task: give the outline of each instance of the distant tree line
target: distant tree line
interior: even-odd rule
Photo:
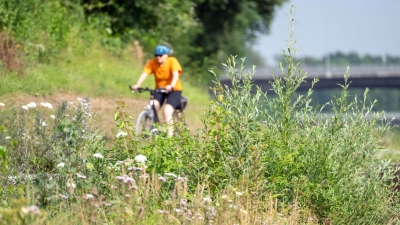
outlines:
[[[364,55],[360,55],[354,52],[351,52],[347,54],[340,52],[331,53],[326,56],[319,58],[309,56],[303,57],[299,57],[295,60],[301,61],[304,65],[311,66],[320,66],[325,65],[329,62],[330,65],[344,66],[351,65],[380,65],[378,66],[385,65],[400,65],[400,57],[391,55],[372,55],[368,54]]]

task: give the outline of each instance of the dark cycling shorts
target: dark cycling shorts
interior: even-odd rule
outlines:
[[[182,91],[173,91],[169,93],[165,93],[155,92],[154,95],[154,99],[158,101],[160,104],[160,108],[164,103],[166,98],[166,104],[172,105],[175,110],[179,105],[180,104],[180,100],[182,97]]]

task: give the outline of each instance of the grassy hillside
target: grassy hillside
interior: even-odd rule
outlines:
[[[78,42],[73,44],[57,56],[46,63],[32,64],[26,67],[23,75],[15,73],[6,73],[4,70],[0,80],[0,96],[3,96],[3,103],[7,99],[14,101],[16,96],[31,96],[19,101],[21,105],[33,101],[39,103],[44,98],[50,98],[49,96],[56,96],[60,99],[51,98],[52,103],[56,104],[64,100],[74,101],[78,96],[91,98],[94,109],[99,118],[99,125],[104,131],[106,135],[112,136],[116,133],[115,122],[113,116],[115,114],[116,102],[121,98],[129,105],[127,110],[134,119],[140,112],[147,103],[148,94],[132,94],[127,85],[135,83],[141,73],[144,63],[140,63],[137,53],[132,46],[128,46],[124,49],[110,49],[94,44],[86,46]],[[186,116],[188,125],[194,129],[201,127],[201,123],[200,119],[205,109],[210,100],[209,88],[202,86],[197,86],[185,81],[185,68],[183,68],[182,80],[184,87],[183,95],[189,98],[189,105],[186,110]],[[154,78],[150,75],[143,85],[144,86],[154,87]]]
[[[0,83],[0,94],[3,95],[19,93],[25,93],[35,95],[45,95],[57,93],[78,93],[90,96],[108,96],[112,97],[119,96],[131,96],[127,85],[135,83],[142,70],[143,65],[139,64],[134,51],[130,51],[129,48],[117,53],[111,52],[104,48],[100,48],[96,46],[85,50],[85,54],[68,51],[64,52],[50,63],[46,64],[39,64],[26,68],[24,76],[13,73],[9,74],[3,74]],[[209,99],[208,90],[201,87],[196,87],[189,83],[185,82],[185,73],[183,73],[184,94],[194,101],[191,101],[196,104],[205,104]],[[149,77],[143,85],[153,87],[153,77]]]

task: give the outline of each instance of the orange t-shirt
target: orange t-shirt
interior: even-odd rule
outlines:
[[[146,65],[142,71],[148,75],[154,74],[155,78],[156,88],[165,88],[165,86],[170,85],[173,79],[172,72],[177,70],[179,72],[179,76],[181,75],[182,71],[181,65],[175,57],[168,57],[165,62],[161,65],[159,64],[155,58],[151,59]],[[182,91],[182,85],[180,80],[178,77],[178,80],[175,86],[173,87],[175,91]]]

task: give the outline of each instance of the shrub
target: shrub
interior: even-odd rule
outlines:
[[[66,50],[71,44],[71,34],[80,33],[72,38],[83,37],[91,32],[85,32],[85,19],[82,5],[76,1],[70,1],[56,0],[52,1],[24,0],[5,0],[0,2],[0,28],[12,36],[14,41],[19,45],[24,54],[24,63],[39,62],[47,62],[55,57],[57,57],[61,50]],[[76,29],[80,30],[77,32]]]
[[[204,129],[195,136],[182,135],[177,138],[168,140],[158,137],[144,144],[142,148],[150,158],[149,166],[159,173],[171,171],[191,177],[197,177],[199,183],[208,182],[211,193],[217,193],[230,186],[238,186],[267,200],[270,192],[282,201],[289,204],[298,201],[300,207],[311,209],[322,223],[345,224],[353,224],[374,223],[379,224],[393,222],[398,215],[398,206],[392,202],[396,198],[388,182],[393,178],[393,171],[389,161],[377,158],[382,152],[381,141],[384,133],[391,128],[390,121],[381,121],[382,113],[374,113],[372,109],[374,104],[366,102],[367,89],[361,101],[356,97],[349,101],[347,80],[349,76],[348,72],[344,74],[345,84],[340,95],[335,97],[328,103],[333,109],[333,116],[322,113],[323,106],[311,107],[313,90],[311,88],[305,96],[296,96],[296,90],[307,76],[293,60],[297,51],[294,47],[293,33],[291,33],[288,50],[284,55],[285,61],[281,63],[280,75],[276,75],[272,85],[273,95],[268,95],[252,84],[252,72],[237,64],[234,56],[226,65],[232,87],[222,86],[217,80],[214,89],[215,98],[204,117]],[[189,187],[196,187],[193,182]],[[313,85],[318,84],[315,79]]]

